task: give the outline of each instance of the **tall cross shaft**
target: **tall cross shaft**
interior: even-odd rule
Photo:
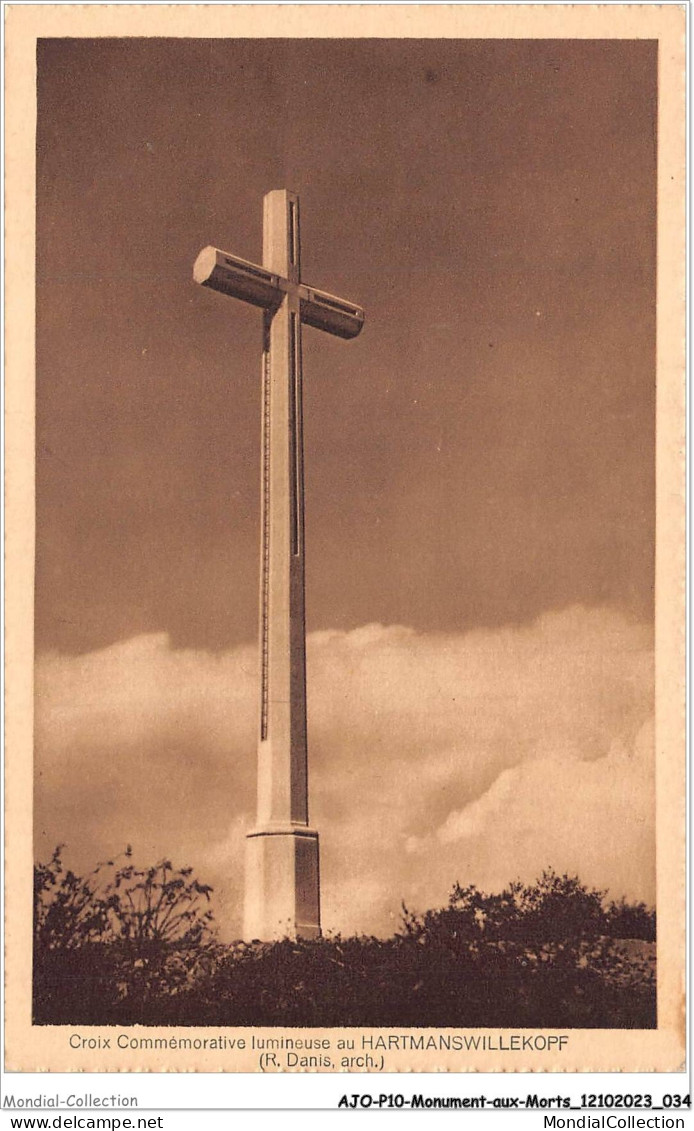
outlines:
[[[263,308],[260,621],[260,719],[258,749],[257,825],[247,836],[244,938],[267,940],[286,936],[317,937],[320,933],[319,866],[318,831],[309,827],[306,711],[304,507],[301,323],[306,323],[346,339],[358,335],[365,319],[361,308],[301,283],[299,196],[286,190],[274,190],[264,197],[263,267],[208,246],[200,253],[194,267],[194,281]]]

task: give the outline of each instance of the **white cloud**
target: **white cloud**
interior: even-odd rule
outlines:
[[[649,631],[613,610],[575,608],[545,615],[532,625],[448,635],[424,635],[407,628],[369,625],[350,632],[315,632],[308,641],[311,819],[321,832],[324,923],[333,929],[388,932],[397,920],[401,898],[421,908],[441,903],[455,879],[492,889],[517,875],[530,879],[548,865],[637,898],[653,899],[652,652]],[[131,842],[148,857],[166,854],[194,867],[213,886],[226,933],[237,931],[242,877],[243,829],[253,821],[257,691],[256,649],[248,645],[220,655],[171,648],[166,635],[139,637],[81,657],[45,655],[37,662],[37,849],[41,854],[65,840],[81,868]]]

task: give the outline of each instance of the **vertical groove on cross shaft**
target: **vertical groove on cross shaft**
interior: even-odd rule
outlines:
[[[290,195],[288,199],[288,211],[287,215],[289,228],[288,237],[289,259],[287,277],[294,282],[298,282],[300,275],[300,247],[299,224],[299,204],[298,199]],[[293,275],[288,274],[293,271]]]
[[[261,698],[260,713],[260,737],[263,742],[268,738],[269,672],[270,565],[270,434],[271,416],[270,345],[270,314],[265,312],[263,318],[262,387],[261,479],[261,572],[260,605]]]
[[[290,310],[290,369],[289,380],[290,416],[289,469],[291,524],[290,597],[290,628],[291,748],[291,820],[308,826],[308,778],[305,637],[305,567],[303,521],[303,445],[301,339],[300,314],[297,302],[297,310]]]
[[[297,313],[291,312],[290,317],[290,421],[289,419],[291,478],[291,513],[292,551],[294,555],[303,554],[304,541],[303,524],[303,439],[301,338]]]

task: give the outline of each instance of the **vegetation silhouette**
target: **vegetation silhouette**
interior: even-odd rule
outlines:
[[[173,997],[189,988],[209,965],[215,936],[212,913],[209,907],[211,887],[200,883],[189,868],[175,869],[167,858],[149,868],[136,868],[129,845],[121,857],[99,863],[85,879],[62,867],[62,847],[57,846],[48,864],[39,864],[34,871],[34,1013],[71,1011],[70,997],[81,1017],[85,1011],[96,1018],[100,1001],[107,1017],[116,1005],[127,1003],[134,1022],[147,1023],[149,1012],[159,999]]]
[[[210,902],[211,888],[166,859],[149,868],[135,868],[129,845],[122,857],[101,863],[85,878],[63,868],[61,845],[46,864],[36,865],[34,888],[34,1023],[39,1024],[81,1024],[464,1027],[649,1028],[656,1027],[655,912],[642,903],[607,902],[604,892],[586,887],[578,878],[546,870],[534,884],[511,883],[499,895],[455,883],[445,908],[415,914],[403,905],[402,927],[390,938],[330,935],[319,939],[225,944],[217,938]]]

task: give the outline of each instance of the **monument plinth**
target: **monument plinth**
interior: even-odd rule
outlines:
[[[274,190],[264,197],[263,262],[261,267],[209,246],[201,251],[194,268],[194,281],[263,308],[260,621],[260,721],[259,725],[257,823],[247,838],[244,938],[268,940],[284,937],[315,937],[320,934],[319,851],[317,831],[309,827],[306,706],[304,508],[301,329],[303,322],[343,338],[357,337],[365,317],[360,307],[301,283],[299,196],[286,190]]]

